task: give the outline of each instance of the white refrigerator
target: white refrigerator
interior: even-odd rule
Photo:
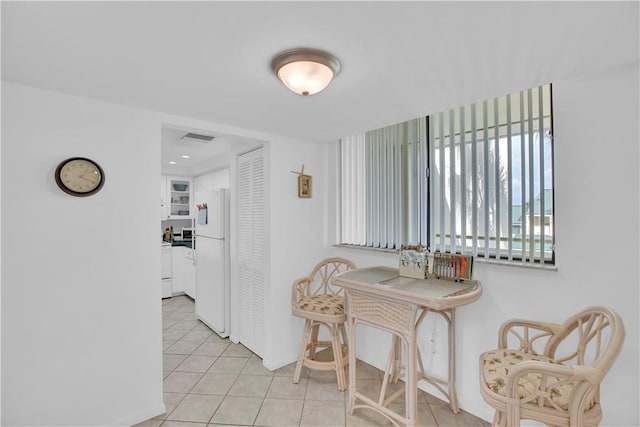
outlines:
[[[229,198],[228,191],[224,189],[208,192],[195,192],[195,246],[194,253],[196,265],[196,288],[195,309],[197,318],[223,337],[229,336],[230,315],[229,310],[230,303],[229,278]],[[206,212],[201,208],[206,205]]]

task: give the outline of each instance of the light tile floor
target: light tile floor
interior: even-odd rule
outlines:
[[[272,372],[262,366],[262,360],[245,347],[220,337],[195,318],[194,301],[185,295],[163,300],[164,402],[168,411],[159,417],[140,423],[135,427],[196,427],[241,425],[258,426],[351,426],[355,427],[392,425],[385,418],[370,410],[357,409],[352,416],[346,413],[346,392],[337,391],[335,373],[312,371],[304,368],[299,384],[292,384],[295,363]],[[418,417],[420,426],[487,426],[491,424],[463,411],[455,416],[446,402],[420,391]],[[358,389],[371,397],[376,397],[382,382],[382,371],[358,360]],[[403,409],[401,399],[395,406]]]

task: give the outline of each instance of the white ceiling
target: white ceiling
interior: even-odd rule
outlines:
[[[639,11],[638,2],[425,2],[309,2],[214,2],[2,2],[2,80],[272,134],[277,134],[315,141],[327,141],[490,97],[638,61]],[[287,90],[270,71],[270,60],[277,52],[294,47],[312,47],[330,51],[341,60],[342,71],[323,93],[303,98]]]
[[[161,141],[162,145],[161,158],[162,173],[166,174],[196,176],[210,171],[219,167],[218,162],[211,161],[231,152],[241,152],[250,150],[262,142],[255,139],[205,130],[171,127],[163,127],[161,134]],[[187,133],[196,133],[200,135],[213,136],[213,140],[207,141],[186,137]],[[176,162],[171,166],[170,161]]]

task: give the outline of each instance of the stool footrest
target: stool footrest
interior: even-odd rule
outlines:
[[[335,360],[327,361],[318,361],[307,358],[303,358],[303,365],[311,369],[318,370],[335,370],[337,367],[337,363]],[[345,355],[345,359],[342,363],[342,367],[348,365],[348,360],[346,360],[347,355]]]

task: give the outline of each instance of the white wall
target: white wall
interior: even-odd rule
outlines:
[[[3,83],[2,106],[2,405],[3,425],[83,424],[88,425],[131,424],[162,412],[162,384],[159,267],[157,252],[157,194],[160,172],[160,120],[152,113]],[[458,383],[461,408],[490,420],[492,413],[479,396],[477,358],[482,351],[495,346],[497,328],[506,318],[521,316],[559,321],[589,304],[608,304],[621,313],[627,324],[627,340],[623,352],[601,388],[605,416],[602,425],[638,425],[638,280],[638,140],[638,66],[603,75],[554,83],[554,95],[558,271],[552,272],[476,263],[475,276],[485,284],[485,294],[479,301],[458,311]],[[359,265],[396,265],[396,255],[334,248],[326,244],[335,229],[335,156],[325,145],[244,132],[264,141],[267,170],[268,282],[266,325],[273,339],[267,343],[265,365],[273,369],[295,360],[302,333],[302,321],[290,315],[290,291],[293,280],[309,273],[315,263],[329,254],[351,258]],[[104,167],[107,180],[103,191],[89,198],[73,198],[56,189],[52,171],[62,159],[76,154],[95,158]],[[386,354],[376,334],[360,330],[357,356],[382,368]],[[295,173],[303,163],[313,178],[313,198],[298,199]],[[441,322],[426,321],[421,336],[423,351],[433,330],[442,337]],[[434,362],[425,361],[437,371],[443,369],[444,349],[436,340]],[[141,236],[136,245],[122,244],[123,232]],[[634,268],[611,270],[604,267],[614,262]],[[231,161],[231,188],[236,171]],[[618,196],[619,185],[624,185],[624,197]]]
[[[194,178],[194,192],[211,191],[222,188],[229,189],[230,179],[230,170],[228,165],[226,168],[207,173]]]
[[[461,408],[490,421],[493,413],[480,397],[478,377],[478,355],[496,346],[498,326],[508,318],[520,317],[562,322],[570,315],[590,305],[605,304],[618,311],[624,319],[627,332],[624,349],[601,387],[604,416],[602,426],[640,426],[637,407],[639,375],[639,259],[639,140],[639,73],[637,64],[600,75],[553,82],[555,161],[555,208],[557,255],[557,271],[545,271],[476,262],[474,274],[484,285],[484,295],[476,302],[457,311],[458,380],[457,384]],[[426,364],[443,376],[446,351],[443,321],[426,319],[420,332],[421,348]],[[380,349],[381,334],[363,330],[358,331],[357,357],[383,368],[387,349]],[[397,255],[334,247],[332,253],[353,259],[359,266],[382,265],[397,266]],[[432,331],[436,331],[436,345],[428,344]],[[328,176],[335,176],[335,163],[331,162]],[[329,218],[335,217],[330,207]]]
[[[136,423],[164,412],[162,389],[160,267],[157,201],[160,173],[160,123],[155,115],[138,110],[2,82],[2,425],[124,425]],[[105,169],[106,183],[98,194],[84,198],[72,197],[59,190],[54,182],[54,171],[59,162],[71,156],[85,156],[95,160]],[[136,241],[122,238],[136,235]]]
[[[294,280],[308,275],[318,261],[326,257],[326,202],[328,197],[332,197],[327,189],[326,146],[322,144],[278,138],[269,143],[264,153],[268,157],[269,209],[270,225],[268,231],[270,238],[267,243],[270,259],[270,270],[268,274],[268,292],[266,296],[266,306],[265,320],[267,333],[272,338],[265,343],[265,367],[274,369],[289,363],[295,360],[302,336],[304,321],[291,315],[291,287]],[[290,171],[300,171],[304,163],[305,173],[312,176],[312,198],[299,198],[297,190],[297,174]]]

